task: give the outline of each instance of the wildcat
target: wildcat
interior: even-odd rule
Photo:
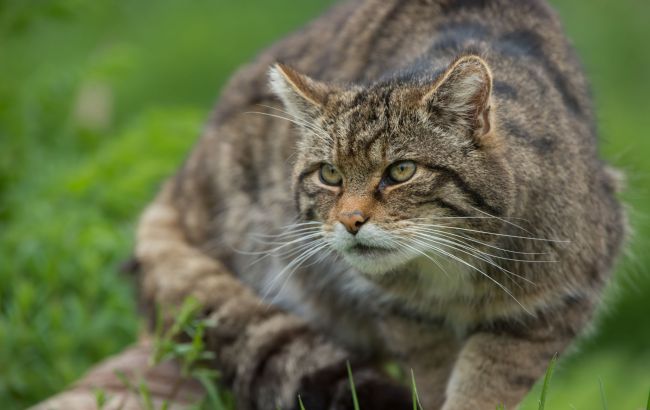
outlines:
[[[554,11],[543,0],[350,0],[337,5],[320,18],[260,54],[255,61],[238,71],[224,90],[203,135],[177,174],[168,181],[143,215],[137,233],[136,257],[140,264],[141,298],[149,304],[176,305],[189,295],[198,298],[215,324],[206,336],[217,366],[232,386],[240,409],[293,408],[299,393],[309,410],[349,407],[345,362],[351,360],[364,409],[407,408],[409,394],[381,373],[379,363],[389,359],[414,372],[423,408],[448,410],[514,408],[543,373],[551,357],[564,351],[589,323],[624,239],[625,216],[616,196],[617,176],[598,156],[594,113],[586,79]]]

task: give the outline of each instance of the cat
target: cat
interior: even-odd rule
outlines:
[[[599,158],[594,110],[585,76],[555,12],[542,0],[352,0],[340,3],[301,30],[278,42],[236,73],[224,90],[201,138],[179,171],[166,182],[139,222],[135,252],[140,268],[141,299],[148,304],[179,305],[188,295],[197,298],[216,325],[208,331],[207,342],[216,355],[215,362],[234,391],[239,409],[296,408],[299,393],[308,409],[351,408],[345,362],[351,362],[363,409],[408,408],[411,393],[381,372],[381,363],[392,360],[414,375],[423,409],[470,410],[516,407],[556,354],[562,353],[589,324],[625,239],[625,210],[617,198],[619,175]]]

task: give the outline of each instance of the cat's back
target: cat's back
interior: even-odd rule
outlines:
[[[397,76],[414,81],[422,81],[435,76],[455,57],[462,53],[472,52],[480,54],[489,62],[495,74],[495,90],[500,98],[513,98],[519,85],[535,85],[539,91],[550,86],[557,90],[568,109],[591,119],[592,113],[587,82],[556,14],[544,0],[350,0],[336,5],[326,13],[302,29],[282,40],[258,56],[254,62],[239,70],[224,91],[215,111],[215,121],[221,121],[244,110],[252,104],[275,100],[268,88],[267,69],[275,62],[284,62],[318,80],[342,83],[370,84]]]

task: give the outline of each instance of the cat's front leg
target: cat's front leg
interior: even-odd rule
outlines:
[[[382,322],[382,330],[388,350],[401,366],[405,374],[410,378],[412,373],[416,383],[419,402],[423,409],[431,410],[440,409],[445,400],[445,392],[448,380],[461,347],[459,337],[441,322],[432,322],[428,323],[394,317]]]
[[[502,403],[507,409],[514,409],[523,399],[537,380],[544,374],[553,356],[564,351],[584,325],[591,311],[590,303],[575,300],[527,323],[498,323],[487,326],[470,336],[465,343],[452,372],[447,388],[447,398],[442,410],[493,410]]]

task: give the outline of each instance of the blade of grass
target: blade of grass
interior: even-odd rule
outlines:
[[[650,410],[650,391],[649,391],[647,404],[646,405],[646,410]]]
[[[139,395],[142,401],[145,410],[154,410],[154,407],[149,387],[147,383],[142,379],[141,379],[139,383],[138,388]]]
[[[422,410],[422,407],[420,402],[416,384],[413,370],[411,368],[411,384],[412,394],[413,410]]]
[[[106,403],[107,399],[105,391],[102,389],[96,388],[93,390],[95,396],[96,406],[98,410],[102,410],[104,407]]]
[[[601,401],[602,405],[604,410],[607,410],[608,408],[605,396],[604,387],[602,381],[603,380],[599,378],[599,385]]]
[[[298,395],[298,399],[300,410],[306,410],[302,401],[300,395]]]
[[[214,385],[214,380],[207,374],[203,372],[195,372],[193,377],[199,381],[206,391],[209,405],[209,408],[215,410],[225,410],[226,408],[217,390]]]
[[[546,402],[546,398],[549,385],[553,372],[555,366],[557,361],[557,353],[552,359],[547,369],[544,379],[538,410],[544,410]]]
[[[353,406],[354,410],[360,410],[358,399],[356,391],[353,377],[351,367],[349,361],[345,364],[347,365],[348,379],[349,377],[350,386],[353,402]]]

